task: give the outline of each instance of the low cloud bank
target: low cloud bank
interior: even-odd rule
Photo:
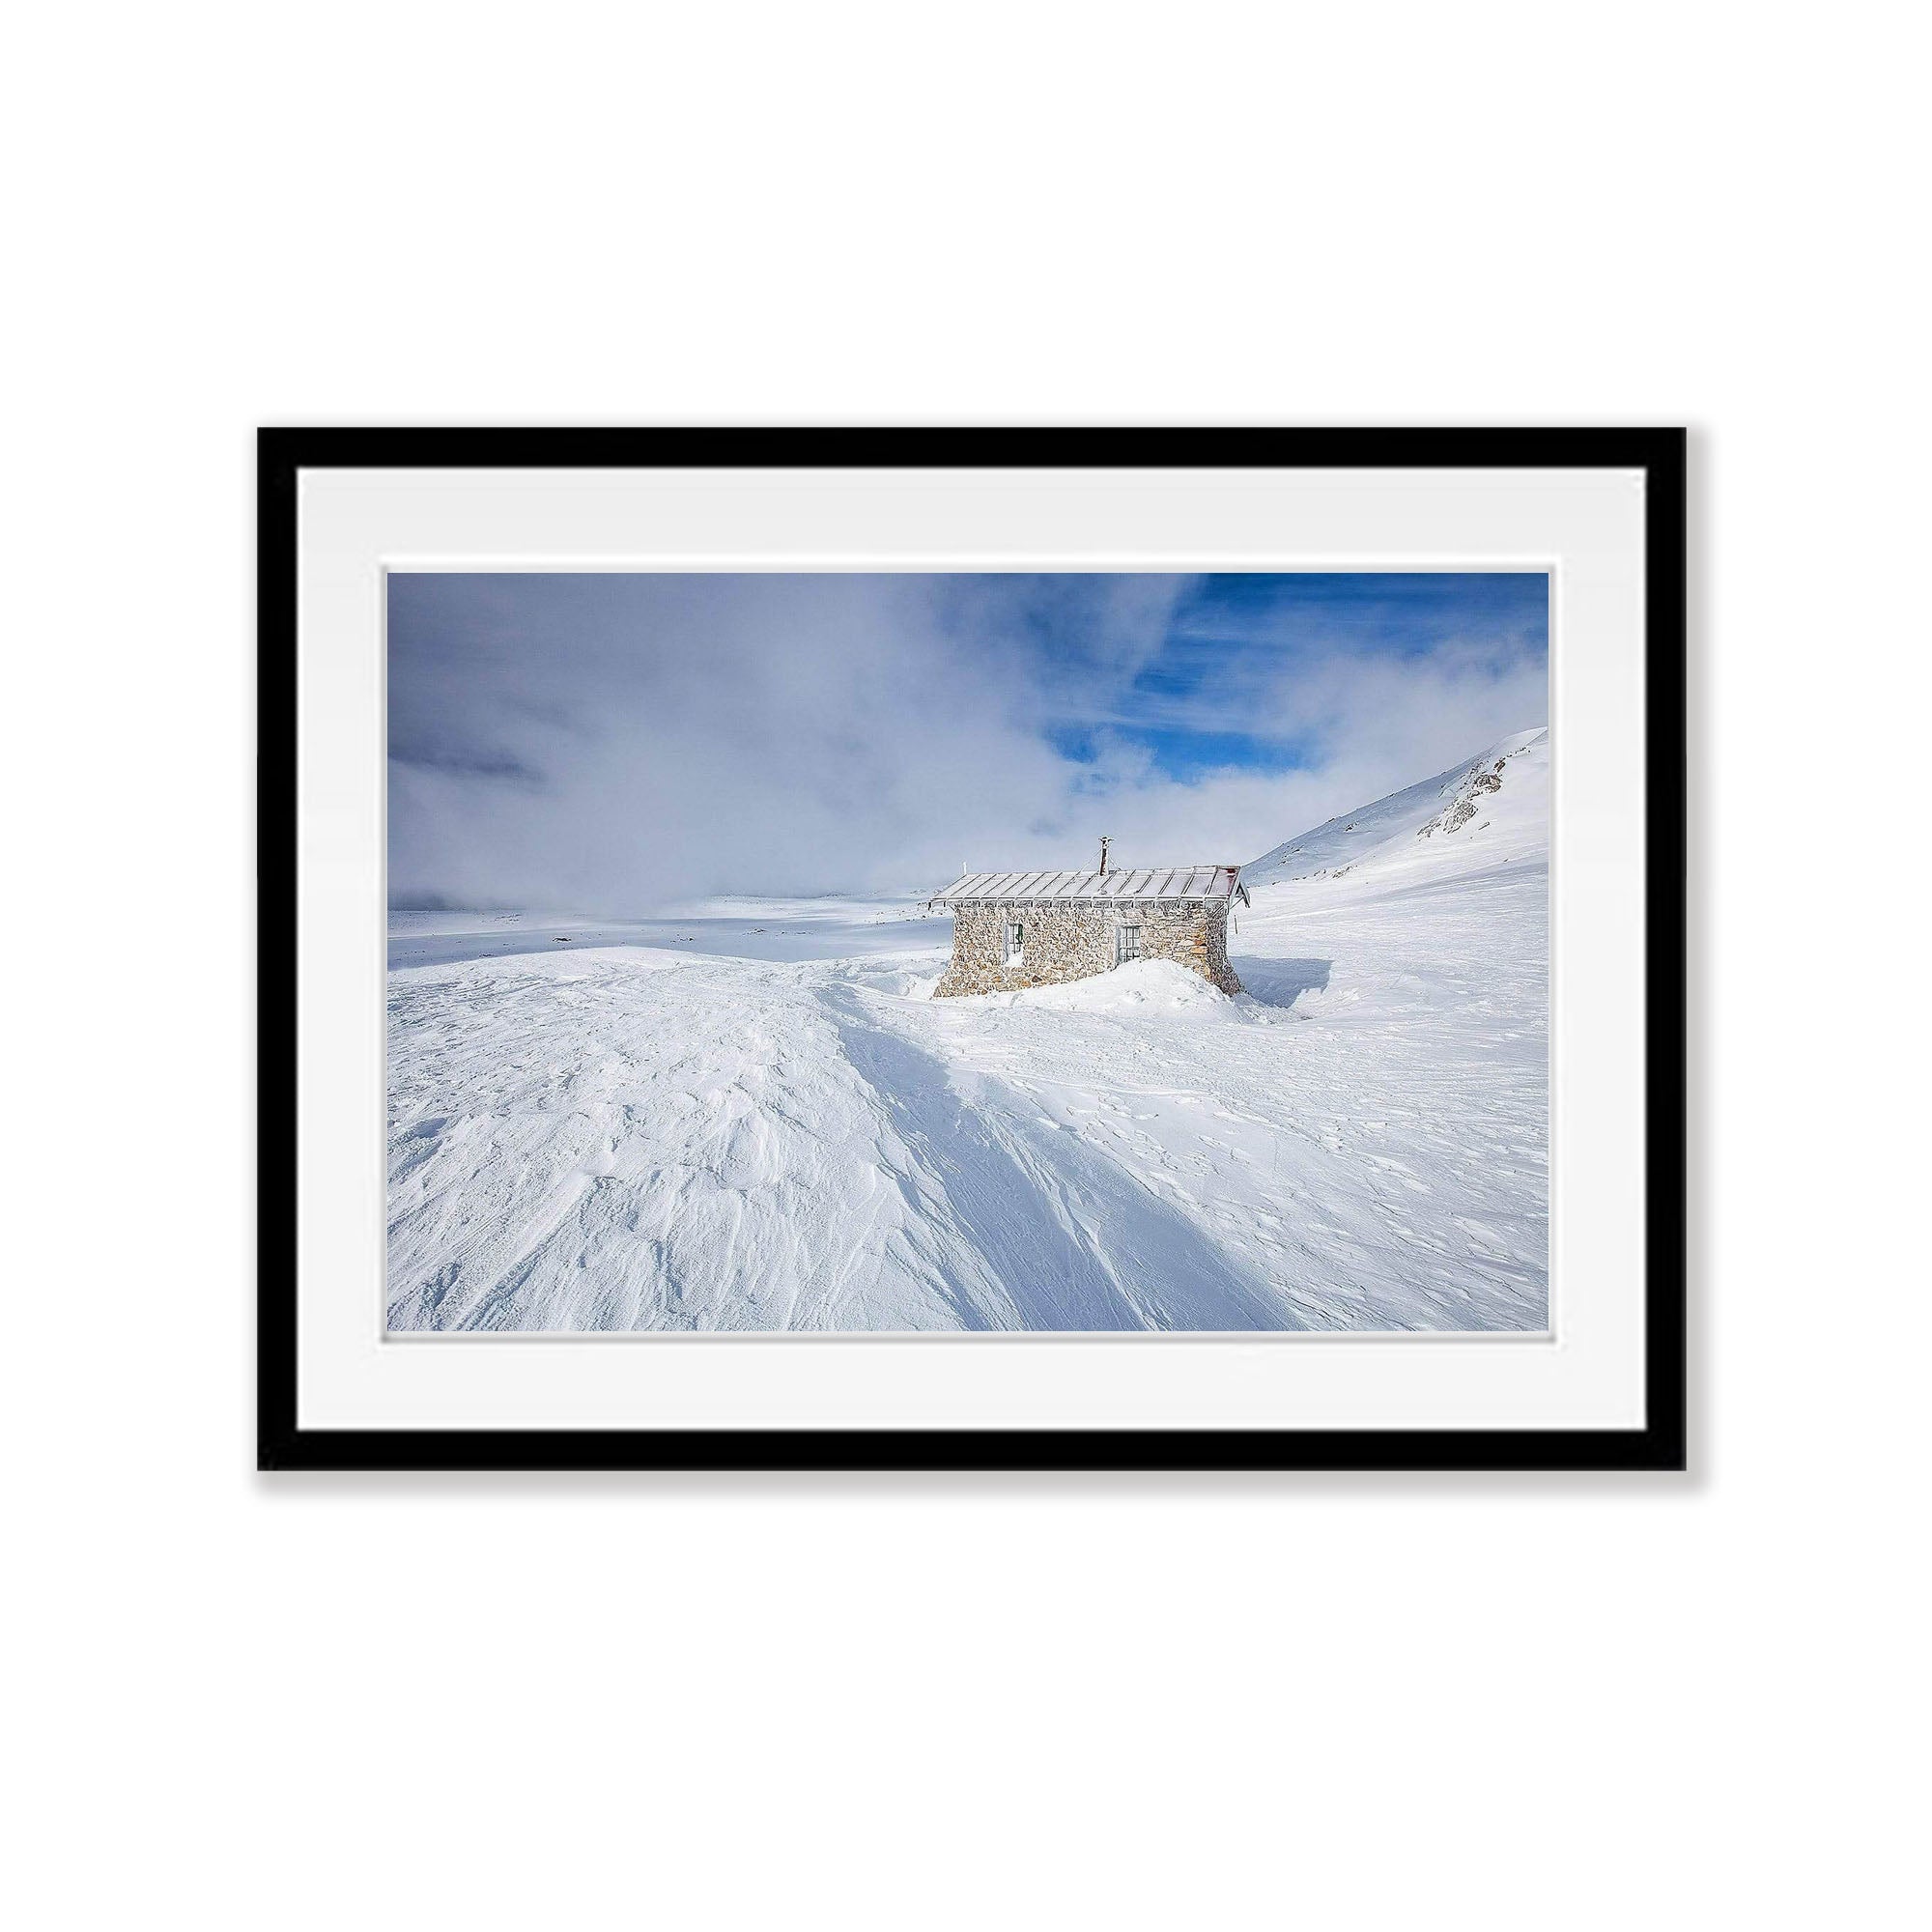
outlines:
[[[1105,831],[1120,865],[1246,860],[1321,820],[1388,793],[1547,716],[1547,655],[1539,628],[1483,620],[1367,639],[1292,602],[1234,625],[1195,581],[1134,575],[1042,578],[827,576],[393,576],[390,581],[389,880],[392,905],[516,905],[622,915],[719,892],[931,891],[962,868],[1089,865]],[[1236,734],[1264,749],[1224,768],[1169,769],[1188,733]]]

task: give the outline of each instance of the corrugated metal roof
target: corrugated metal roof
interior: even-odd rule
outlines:
[[[1174,868],[1111,868],[1106,872],[982,872],[966,874],[932,897],[933,905],[965,901],[1026,901],[1069,899],[1146,900],[1174,899],[1203,900],[1233,897],[1240,867],[1229,865]]]

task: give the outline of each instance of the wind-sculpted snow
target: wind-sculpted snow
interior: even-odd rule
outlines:
[[[1547,739],[1524,740],[1269,855],[1229,948],[1248,993],[1234,1000],[1165,961],[1036,992],[932,1002],[949,926],[895,923],[904,907],[744,907],[618,930],[552,921],[551,946],[398,968],[390,974],[389,1325],[396,1330],[981,1330],[1539,1329],[1547,1318]],[[1500,756],[1501,781],[1451,834],[1419,832]],[[461,946],[465,920],[424,917],[411,945]]]

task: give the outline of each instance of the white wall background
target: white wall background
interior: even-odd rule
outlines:
[[[41,9],[12,25],[5,81],[8,958],[6,1385],[9,1852],[0,1884],[20,1925],[1525,1926],[1905,1923],[1924,1804],[1925,980],[1922,740],[1926,703],[1922,19],[1902,8],[1573,7],[433,7]],[[1694,425],[1696,1474],[1688,1480],[273,1481],[250,1474],[250,433],[256,422],[1649,422]]]

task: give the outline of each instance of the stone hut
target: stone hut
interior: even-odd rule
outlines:
[[[1169,959],[1198,974],[1229,995],[1242,990],[1227,957],[1227,932],[1231,905],[1249,902],[1236,866],[1109,869],[1103,840],[1100,870],[969,873],[933,896],[930,905],[951,909],[954,922],[952,957],[934,998],[1014,990],[1088,978],[1137,958]]]

